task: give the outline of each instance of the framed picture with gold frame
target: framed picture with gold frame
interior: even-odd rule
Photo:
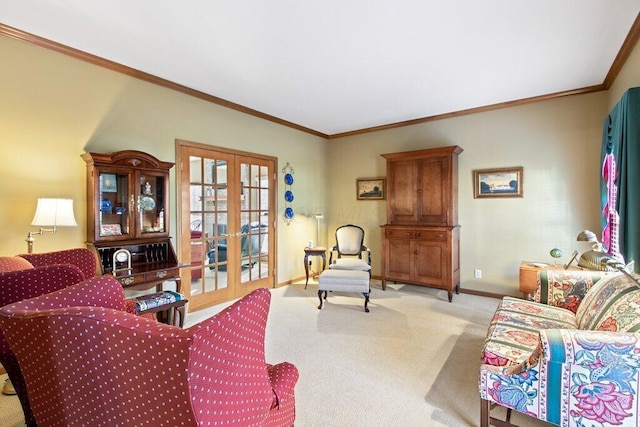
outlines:
[[[386,195],[385,184],[386,180],[383,176],[382,178],[370,178],[356,179],[356,184],[357,200],[385,200]]]
[[[508,168],[500,168],[477,170],[473,170],[474,180],[474,198],[494,198],[523,197],[523,167],[510,167]]]

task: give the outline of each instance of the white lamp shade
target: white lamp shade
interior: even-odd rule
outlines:
[[[62,199],[40,198],[38,200],[36,211],[31,226],[51,226],[55,227],[64,226],[68,226],[72,227],[77,225],[74,215],[73,208],[73,199]]]

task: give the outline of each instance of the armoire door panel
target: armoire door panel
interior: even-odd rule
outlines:
[[[387,247],[388,247],[388,251],[387,258],[388,276],[392,277],[396,280],[406,280],[410,279],[412,266],[411,263],[413,256],[412,256],[410,240],[389,239]]]
[[[447,225],[447,215],[449,203],[448,196],[449,192],[446,185],[448,173],[448,163],[446,158],[440,157],[430,159],[426,159],[419,162],[420,190],[420,203],[418,207],[418,222],[433,225]]]
[[[406,222],[415,222],[418,213],[416,210],[417,203],[415,198],[418,182],[418,172],[417,167],[414,161],[396,161],[393,173],[393,177],[389,179],[387,185],[390,186],[390,193],[395,196],[388,202],[392,204],[391,209],[393,213],[394,221],[399,223]]]
[[[415,241],[414,244],[416,249],[417,257],[415,265],[415,277],[422,282],[441,287],[444,287],[445,270],[444,255],[444,245],[438,242],[420,241]]]

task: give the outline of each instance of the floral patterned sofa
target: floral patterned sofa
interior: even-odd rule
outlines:
[[[549,273],[549,277],[539,278],[540,288],[537,293],[538,302],[505,297],[498,307],[490,324],[483,350],[479,381],[481,401],[481,426],[507,424],[491,417],[490,410],[495,404],[508,408],[508,416],[512,409],[556,425],[567,426],[638,426],[640,421],[640,408],[638,394],[640,383],[640,287],[632,278],[619,273],[606,275],[602,279],[592,276],[586,279]]]

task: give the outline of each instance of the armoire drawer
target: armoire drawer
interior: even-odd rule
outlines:
[[[422,230],[416,230],[412,233],[414,233],[414,238],[419,240],[440,241],[445,241],[447,238],[447,233],[444,231]]]
[[[414,238],[414,230],[408,229],[391,229],[387,228],[386,230],[385,228],[385,237],[388,238],[395,238],[410,239]]]

